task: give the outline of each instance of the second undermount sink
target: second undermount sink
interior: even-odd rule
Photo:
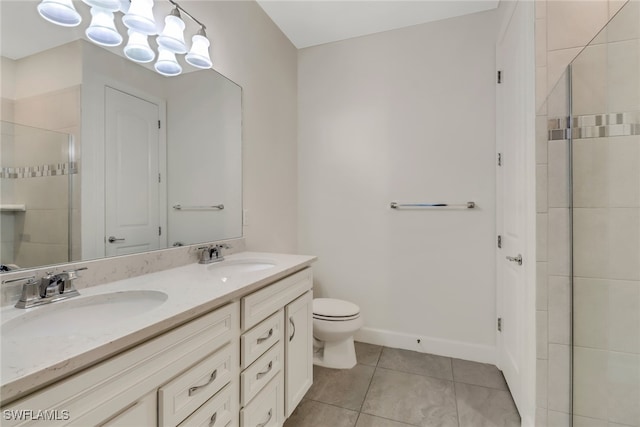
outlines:
[[[157,291],[143,290],[145,291],[124,291],[74,298],[31,309],[22,315],[2,323],[1,330],[2,340],[9,339],[26,340],[36,337],[64,336],[71,337],[78,335],[89,336],[97,331],[109,330],[115,324],[148,312],[164,304],[168,298],[167,294]]]
[[[210,273],[222,277],[232,276],[274,268],[273,267],[277,264],[272,260],[266,259],[239,259],[235,260],[226,260],[216,264],[209,265],[207,269]]]

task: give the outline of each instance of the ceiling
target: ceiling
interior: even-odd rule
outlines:
[[[498,6],[499,0],[415,0],[411,1],[397,0],[354,0],[348,1],[326,0],[257,0],[258,3],[295,46],[299,49],[317,45],[400,28],[493,9]]]
[[[352,0],[348,1],[336,0],[257,0],[259,4],[297,48],[302,48],[453,17],[496,8],[500,0]],[[38,0],[0,0],[0,26],[3,34],[22,34],[22,37],[3,37],[0,41],[0,50],[1,54],[14,60],[84,37],[85,24],[74,28],[66,28],[52,25],[40,18],[36,10]],[[170,2],[156,1],[154,14],[160,27],[171,7]],[[74,0],[74,4],[83,17],[83,22],[90,22],[89,8],[79,0]],[[120,22],[116,19],[121,35],[126,33]]]

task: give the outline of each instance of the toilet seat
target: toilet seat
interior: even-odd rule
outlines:
[[[337,299],[325,298],[317,298],[313,300],[313,318],[318,320],[329,321],[345,321],[357,319],[360,315],[360,309],[357,305],[347,301]]]

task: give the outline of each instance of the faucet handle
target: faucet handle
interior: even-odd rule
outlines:
[[[89,268],[87,267],[83,267],[81,268],[69,270],[64,270],[62,273],[67,276],[62,278],[64,279],[62,280],[68,280],[70,281],[75,279],[78,277],[77,272],[80,271],[86,270]]]
[[[35,277],[37,277],[35,275],[32,275],[28,276],[17,278],[6,280],[4,280],[0,283],[4,284],[13,283],[21,281],[26,281],[25,285],[27,284],[36,283]]]
[[[25,281],[22,286],[21,297],[14,307],[21,308],[26,308],[26,306],[34,301],[38,300],[40,296],[38,283],[34,275],[2,281],[2,284],[8,283],[12,283],[21,281]]]

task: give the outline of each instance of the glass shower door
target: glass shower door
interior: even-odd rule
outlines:
[[[571,64],[572,253],[573,331],[573,426],[640,426],[640,1],[629,1],[601,32]]]

